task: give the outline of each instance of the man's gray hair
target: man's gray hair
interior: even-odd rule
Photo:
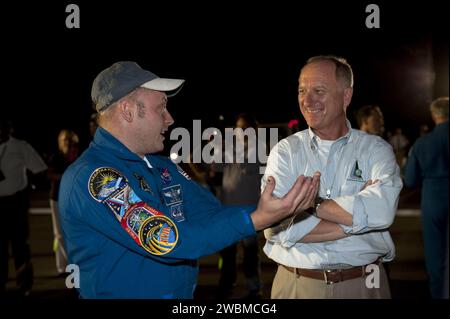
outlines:
[[[438,117],[447,118],[449,117],[449,97],[440,97],[433,101],[430,106],[430,111]]]
[[[340,80],[344,83],[345,87],[353,87],[354,82],[354,78],[352,69],[350,65],[345,58],[340,57],[332,55],[318,55],[320,56],[315,56],[308,59],[305,66],[311,63],[323,61],[327,61],[331,62],[335,65],[336,69],[335,68],[336,79]]]

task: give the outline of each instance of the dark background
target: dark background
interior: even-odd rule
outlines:
[[[353,111],[364,104],[375,103],[382,107],[388,131],[400,126],[412,141],[417,137],[419,124],[432,124],[428,111],[428,104],[438,96],[448,95],[448,19],[443,1],[294,1],[151,1],[73,1],[22,2],[3,6],[1,23],[3,60],[3,91],[2,116],[11,117],[16,127],[16,135],[27,140],[42,154],[56,149],[56,137],[60,129],[67,127],[76,130],[85,146],[89,142],[88,123],[91,112],[90,88],[96,74],[116,61],[132,60],[162,77],[184,78],[187,82],[180,94],[170,100],[169,108],[176,121],[174,126],[192,127],[192,119],[202,119],[202,128],[218,125],[218,115],[224,115],[226,125],[231,124],[235,115],[243,111],[251,112],[263,123],[278,123],[301,117],[297,102],[297,80],[300,68],[311,55],[334,54],[346,57],[354,69],[356,90],[347,115],[354,125]],[[81,29],[67,29],[65,8],[70,3],[79,4],[81,14]],[[371,2],[380,6],[381,29],[367,29],[365,8]]]

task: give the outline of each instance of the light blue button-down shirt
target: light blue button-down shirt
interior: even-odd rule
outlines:
[[[395,255],[395,247],[388,230],[394,219],[402,184],[399,169],[391,146],[380,137],[367,134],[361,131],[352,129],[348,120],[349,133],[333,142],[329,151],[327,163],[323,165],[319,159],[319,147],[318,138],[311,129],[304,130],[281,140],[270,153],[265,174],[262,179],[262,189],[265,188],[267,176],[273,176],[276,181],[275,196],[282,197],[287,193],[299,175],[312,176],[315,171],[321,171],[319,196],[324,197],[328,196],[353,216],[353,226],[340,225],[351,236],[333,241],[313,243],[300,243],[301,239],[318,225],[320,219],[306,213],[301,213],[264,232],[267,240],[263,250],[267,256],[276,262],[287,266],[314,269],[334,267],[357,266],[368,264],[380,258],[384,261],[391,261]],[[381,181],[360,190],[368,179]]]

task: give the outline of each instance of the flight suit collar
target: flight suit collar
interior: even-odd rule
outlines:
[[[144,160],[131,151],[122,143],[110,133],[106,130],[101,127],[98,127],[94,136],[93,142],[93,148],[100,149],[117,157],[124,160],[135,161],[139,162]]]

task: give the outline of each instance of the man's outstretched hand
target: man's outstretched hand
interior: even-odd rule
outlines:
[[[278,198],[272,195],[276,184],[275,179],[271,176],[268,177],[266,187],[262,193],[256,210],[251,215],[254,227],[257,231],[268,227],[279,221],[288,217],[295,212],[299,212],[305,210],[311,206],[317,194],[320,177],[320,173],[315,173],[313,177],[299,176],[294,184],[287,194],[281,198]]]

